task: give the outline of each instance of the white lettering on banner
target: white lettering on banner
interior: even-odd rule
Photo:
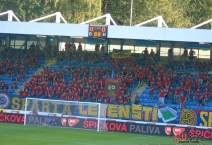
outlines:
[[[158,127],[150,126],[136,125],[130,125],[130,132],[139,133],[145,133],[149,134],[147,133],[154,134],[160,134],[160,131]]]

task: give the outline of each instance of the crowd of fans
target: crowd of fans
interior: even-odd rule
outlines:
[[[113,64],[111,68],[107,67],[89,67],[85,65],[76,67],[77,66],[71,66],[64,70],[60,69],[60,71],[58,72],[44,68],[40,73],[36,75],[32,75],[30,81],[24,84],[24,90],[20,91],[21,96],[27,97],[31,95],[35,96],[51,98],[58,98],[68,100],[76,100],[106,102],[108,103],[112,101],[122,104],[131,102],[131,95],[127,88],[134,88],[134,81],[136,78],[134,71],[139,67],[136,62],[133,58],[129,58],[125,59],[116,59],[112,60],[112,64]],[[121,84],[120,91],[121,91],[120,96],[111,100],[111,97],[105,95],[104,89],[106,79],[111,73],[112,69],[116,70],[114,78],[116,79],[120,79]],[[71,76],[71,78],[65,76]]]
[[[39,68],[40,66],[40,62],[39,64],[38,58],[43,55],[43,54],[42,50],[41,52],[38,45],[34,45],[34,43],[32,43],[28,51],[24,50],[19,50],[9,49],[1,53],[0,62],[0,77],[5,76],[5,73],[7,78],[11,78],[12,79],[12,83],[8,86],[4,81],[0,80],[0,91],[5,92],[3,93],[8,94],[8,89],[17,89],[18,87],[19,86],[15,83],[18,82],[23,82],[27,71],[33,68]]]
[[[173,48],[168,49],[168,61],[167,65],[159,65],[155,63],[156,59],[156,54],[151,50],[150,54],[146,48],[142,53],[145,61],[146,59],[146,66],[137,73],[139,82],[142,83],[144,80],[148,84],[149,92],[149,99],[154,99],[154,91],[158,92],[159,100],[159,104],[164,105],[164,100],[169,98],[172,102],[176,104],[180,103],[183,108],[186,101],[194,101],[198,100],[198,105],[201,106],[207,101],[212,101],[212,81],[208,75],[208,71],[212,69],[212,60],[206,61],[200,61],[199,59],[195,59],[194,54],[195,56],[195,52],[190,48],[189,54],[187,49],[185,48],[183,53],[178,60],[173,60]],[[185,69],[191,67],[195,71],[199,72],[197,78],[185,73],[181,76],[175,71],[182,68]]]
[[[173,60],[173,50],[171,47],[168,51],[168,64],[160,64],[156,62],[157,55],[152,49],[150,53],[146,49],[142,52],[145,64],[143,65],[133,57],[122,59],[112,59],[104,53],[89,53],[85,51],[82,51],[82,46],[80,42],[77,49],[74,43],[72,44],[67,42],[65,45],[65,51],[59,51],[56,55],[58,62],[62,61],[71,62],[83,62],[94,63],[103,62],[111,65],[111,67],[89,67],[85,65],[83,66],[70,66],[66,69],[62,69],[59,71],[54,71],[45,67],[39,74],[30,76],[30,81],[24,83],[24,89],[19,92],[21,96],[27,97],[32,95],[32,96],[52,98],[58,98],[68,100],[76,100],[106,102],[106,103],[113,102],[124,104],[130,103],[132,97],[129,90],[134,88],[137,81],[140,88],[145,82],[149,87],[149,100],[154,99],[155,90],[158,94],[159,98],[159,104],[164,105],[164,100],[172,100],[173,103],[184,105],[186,101],[193,101],[198,100],[198,105],[201,106],[205,102],[212,99],[212,81],[209,77],[207,71],[208,70],[212,69],[212,60],[208,61],[193,60],[195,52],[191,49],[189,53],[186,48],[179,60]],[[19,52],[20,51],[10,50],[6,51],[5,56],[0,59],[0,74],[7,72],[7,76],[10,77],[16,76],[16,81],[23,81],[26,70],[32,67],[38,68],[40,65],[38,59],[39,56],[44,54],[51,55],[53,49],[51,44],[45,47],[45,51],[40,51],[39,45],[34,45],[34,42],[28,51],[22,57]],[[114,78],[121,80],[120,94],[118,97],[114,98],[105,95],[104,88],[106,78],[111,77],[112,70],[114,70]],[[186,68],[192,64],[193,64],[192,69],[199,71],[198,77],[194,77],[190,75],[184,74],[180,77],[176,70],[177,68]],[[18,87],[15,81],[12,82],[11,86],[7,86],[3,81],[0,81],[0,89],[6,93],[8,88],[16,89]],[[100,46],[99,44],[95,44],[95,51],[104,51],[104,45]],[[140,102],[138,92],[135,96],[135,104],[142,103]],[[188,56],[190,61],[186,60]],[[72,51],[74,50],[80,50],[78,51]]]

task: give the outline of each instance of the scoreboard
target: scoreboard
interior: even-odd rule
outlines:
[[[88,36],[89,37],[103,38],[107,38],[107,33],[108,27],[107,26],[93,25],[89,25]]]

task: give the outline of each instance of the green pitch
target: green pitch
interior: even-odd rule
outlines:
[[[173,142],[171,137],[165,137],[148,135],[136,134],[123,133],[109,132],[99,132],[91,130],[81,130],[77,129],[63,128],[43,126],[32,126],[28,125],[26,126],[18,124],[0,123],[0,145],[128,145],[153,144],[157,145],[160,144],[180,144],[176,142]],[[202,141],[201,144],[207,145],[211,145],[212,141]],[[187,144],[182,144],[185,145]]]
[[[172,118],[174,118],[175,117],[173,113],[172,112],[168,110],[163,110],[165,111],[161,111],[162,114],[165,120]]]

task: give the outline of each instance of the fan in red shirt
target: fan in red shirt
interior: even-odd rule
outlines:
[[[58,96],[60,99],[61,94],[62,96],[63,91],[59,86],[56,91],[57,98]]]
[[[47,90],[46,94],[47,98],[52,98],[54,94],[54,91],[52,87],[51,87]]]
[[[211,86],[210,82],[208,80],[206,83],[206,88],[209,90]]]
[[[142,69],[139,69],[138,74],[137,75],[140,86],[142,86],[142,84],[144,76]]]
[[[24,98],[25,97],[29,97],[29,93],[27,89],[25,89],[23,93]]]
[[[3,64],[0,64],[0,75],[2,75],[4,71],[4,67]]]
[[[75,92],[74,99],[76,101],[80,101],[80,97],[77,92],[76,94]]]
[[[93,97],[93,101],[97,101],[98,96],[97,92],[94,92]]]
[[[67,100],[67,94],[64,92],[60,97],[60,98],[65,100],[66,98]]]
[[[128,88],[125,82],[122,87],[122,88],[124,92],[125,94]]]
[[[98,102],[102,102],[103,96],[103,91],[99,90],[98,93]]]
[[[8,77],[12,77],[12,71],[10,70],[8,70]]]
[[[17,89],[17,85],[14,80],[13,82],[12,80],[11,89]]]
[[[22,89],[20,92],[19,90],[19,94],[22,98],[24,95],[24,91]]]
[[[106,97],[104,100],[105,103],[110,103],[110,97]]]
[[[195,90],[197,90],[199,86],[199,81],[197,79],[194,85]]]
[[[89,96],[90,93],[88,89],[86,88],[83,92],[83,100],[88,100]]]
[[[32,90],[32,95],[35,96],[38,94],[38,90],[37,86],[35,86],[31,88]]]
[[[198,99],[198,101],[201,97],[202,96],[199,88],[198,88],[196,92],[195,93],[195,94]],[[194,99],[195,101],[195,98]],[[201,101],[200,100],[200,102],[201,102]]]
[[[175,97],[174,97],[176,102],[178,102],[179,98],[180,98],[181,90],[178,86],[175,91]]]
[[[186,103],[186,98],[184,94],[183,96],[183,93],[181,93],[180,98],[180,105],[182,110],[184,107],[185,101]]]
[[[158,82],[157,87],[158,90],[161,90],[163,86],[164,85],[160,82]]]
[[[73,92],[70,91],[68,95],[67,93],[67,100],[74,100],[74,96]]]
[[[186,81],[186,76],[184,74],[182,77],[182,83],[185,84],[187,80]]]
[[[102,81],[102,85],[104,88],[106,81],[106,76],[103,76]]]
[[[203,97],[205,103],[206,99],[210,98],[209,97],[209,92],[207,88],[205,88],[204,95],[203,94],[204,98]]]
[[[37,93],[39,96],[40,98],[43,94],[43,88],[39,86],[38,87],[38,92]]]
[[[131,101],[132,96],[131,95],[129,92],[126,97],[127,99],[127,103],[130,103]]]
[[[186,89],[186,96],[188,101],[192,101],[193,99],[191,85],[190,87]]]
[[[122,96],[120,95],[118,98],[118,102],[119,104],[123,104],[124,102],[124,100]]]
[[[5,87],[3,93],[7,95],[8,95],[8,91]]]
[[[154,87],[152,84],[151,87],[149,89],[149,99],[153,99],[153,95]]]
[[[47,83],[44,83],[42,87],[44,92],[47,92],[48,88],[48,87]]]
[[[208,73],[203,73],[203,82],[205,85],[208,79]]]
[[[162,89],[159,94],[159,105],[160,103],[163,107],[165,105],[164,102],[164,98],[166,93],[164,89]]]
[[[165,85],[169,87],[171,84],[171,79],[168,77],[166,80]]]
[[[25,73],[24,69],[21,69],[20,71],[20,75],[23,79],[25,77]]]

